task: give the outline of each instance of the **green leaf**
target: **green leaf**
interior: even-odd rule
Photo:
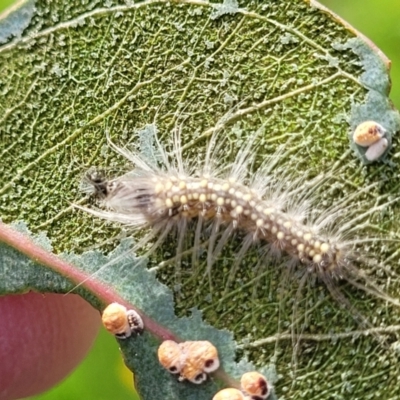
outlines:
[[[212,270],[212,289],[202,266],[187,265],[179,281],[173,262],[159,263],[172,256],[177,243],[171,240],[146,261],[128,251],[135,238],[118,243],[132,232],[76,211],[71,204],[87,201],[78,189],[84,171],[98,165],[113,174],[129,170],[130,166],[106,144],[106,131],[118,145],[139,148],[139,133],[154,123],[164,144],[170,147],[173,128],[180,127],[186,158],[202,158],[208,137],[216,130],[227,136],[230,147],[221,161],[228,163],[233,155],[262,124],[266,127],[257,149],[258,160],[274,152],[280,144],[290,143],[289,156],[283,156],[278,169],[292,171],[292,175],[311,177],[335,169],[335,175],[315,188],[316,208],[324,208],[349,198],[360,215],[375,207],[375,212],[355,222],[354,231],[368,237],[399,238],[399,204],[393,201],[382,210],[376,207],[398,195],[397,135],[400,119],[387,97],[389,90],[388,63],[368,42],[316,4],[301,0],[271,1],[228,1],[218,4],[192,0],[147,2],[25,2],[0,25],[0,91],[2,95],[0,124],[3,173],[0,178],[0,210],[3,222],[24,221],[31,232],[39,234],[38,245],[49,248],[48,236],[53,250],[85,276],[110,263],[76,291],[101,310],[106,300],[88,284],[92,281],[101,283],[184,340],[208,339],[218,347],[226,373],[237,379],[253,365],[267,374],[280,398],[394,398],[399,395],[396,351],[380,344],[354,321],[353,315],[338,304],[320,282],[311,282],[303,289],[296,273],[289,275],[282,263],[256,269],[253,252],[229,285],[228,278],[240,237],[231,243]],[[119,342],[128,366],[134,370],[138,389],[143,399],[210,399],[227,376],[199,386],[178,382],[158,365],[156,351],[159,341],[147,331],[143,336]],[[30,254],[2,244],[0,254],[3,267],[0,278],[0,294],[30,290],[68,292],[77,281],[51,269],[53,264],[40,265],[25,256]],[[399,315],[395,307],[347,284],[340,288],[353,305],[391,342],[397,340]],[[384,162],[368,165],[360,149],[350,148],[349,131],[368,118],[383,124],[394,144]],[[382,245],[371,243],[371,253],[395,271],[398,243],[389,240]],[[399,294],[398,280],[383,275],[375,277],[393,297]]]

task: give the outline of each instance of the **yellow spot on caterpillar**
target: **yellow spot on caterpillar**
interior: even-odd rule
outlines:
[[[167,208],[171,208],[173,207],[173,203],[171,199],[170,198],[166,198],[165,202],[165,206],[166,204]]]
[[[207,198],[205,194],[201,194],[199,197],[199,201],[204,203],[205,201],[206,203]]]
[[[306,241],[310,241],[312,237],[312,234],[310,233],[305,233],[303,237],[304,240]]]
[[[224,198],[220,197],[218,197],[216,202],[218,206],[220,206],[224,205],[225,201]]]
[[[172,199],[174,203],[178,203],[180,200],[180,199],[179,195],[174,195],[172,198]]]
[[[155,187],[155,193],[158,194],[164,191],[164,185],[160,183],[157,183]]]
[[[165,183],[165,188],[167,191],[171,189],[173,185],[174,184],[170,181],[167,181],[166,185]]]
[[[262,219],[257,219],[256,224],[257,227],[262,227],[264,222],[263,221]]]
[[[260,205],[256,205],[256,207],[255,207],[258,212],[262,212],[263,210],[263,209],[262,205],[258,204]]]
[[[305,247],[304,244],[301,243],[297,245],[297,249],[299,252],[303,252]]]
[[[286,221],[283,225],[286,229],[290,229],[292,225],[290,221]]]
[[[205,179],[204,179],[200,182],[200,186],[204,188],[206,188],[208,184],[208,181]]]
[[[314,254],[313,261],[314,263],[318,263],[322,261],[322,256],[320,254],[316,254],[315,256]]]
[[[251,200],[252,196],[252,195],[248,193],[249,194],[245,194],[243,197],[243,199],[247,202]]]
[[[277,239],[279,240],[283,240],[285,236],[283,232],[279,231],[277,234]]]
[[[330,249],[330,245],[326,243],[322,243],[320,247],[320,249],[323,254],[328,252]]]
[[[243,211],[243,207],[239,205],[239,206],[236,207],[235,210],[237,214],[241,214]]]
[[[180,181],[179,184],[179,188],[182,190],[186,188],[186,186],[187,186],[185,181]]]
[[[184,195],[183,194],[180,198],[181,205],[182,204],[187,204],[188,200],[188,198]]]

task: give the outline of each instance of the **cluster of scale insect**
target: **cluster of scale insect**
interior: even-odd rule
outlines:
[[[214,372],[219,368],[220,364],[217,348],[213,344],[208,341],[185,341],[180,343],[170,340],[166,340],[159,346],[157,354],[160,364],[173,375],[177,375],[179,381],[183,381],[187,380],[195,384],[200,384],[207,379],[208,374]],[[230,388],[219,391],[213,398],[213,400],[264,400],[268,398],[271,393],[272,388],[265,376],[256,371],[244,373],[240,380],[240,390],[234,388]]]
[[[219,369],[220,365],[218,350],[211,342],[205,340],[189,341],[178,343],[172,340],[165,340],[160,345],[157,352],[158,359],[163,368],[172,374],[177,375],[180,382],[184,381],[188,381],[195,384],[200,384],[207,380],[209,374]],[[112,334],[119,339],[128,339],[132,334],[137,335],[142,333],[145,327],[142,318],[135,310],[128,309],[123,305],[115,302],[108,305],[102,312],[102,321],[105,328]],[[214,396],[213,400],[232,399],[237,398],[241,400],[265,400],[271,394],[271,386],[263,375],[255,371],[244,373],[240,379],[241,387],[241,391],[232,388],[223,390],[219,392]]]
[[[209,373],[216,371],[219,367],[220,363],[217,349],[213,344],[208,341],[186,341],[181,343],[177,343],[171,340],[166,340],[158,347],[158,358],[161,365],[170,373],[178,376],[179,381],[183,381],[187,380],[196,384],[200,384],[206,380]]]

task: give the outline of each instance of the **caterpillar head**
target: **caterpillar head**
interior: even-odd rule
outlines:
[[[80,190],[90,196],[100,199],[105,199],[110,191],[110,182],[105,176],[104,172],[101,170],[93,169],[89,169],[84,176],[80,185]]]

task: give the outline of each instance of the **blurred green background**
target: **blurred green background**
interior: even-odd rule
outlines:
[[[55,388],[39,396],[32,397],[31,400],[69,400],[73,399],[100,400],[112,399],[117,400],[139,399],[132,388],[132,375],[124,365],[119,353],[117,344],[111,335],[102,329],[91,352],[83,363],[77,368],[73,374]],[[393,84],[391,97],[396,107],[400,109],[400,0],[323,0],[320,2],[327,6],[372,40],[393,62],[391,75]],[[13,0],[0,0],[0,12],[13,3]]]
[[[323,4],[332,10],[375,43],[392,62],[391,76],[392,80],[392,88],[390,96],[396,108],[400,108],[400,0],[318,0]]]
[[[102,328],[98,337],[91,351],[83,363],[66,379],[60,384],[43,394],[28,398],[31,400],[132,400],[138,400],[139,398],[134,391],[132,374],[125,366],[118,349],[118,345],[113,336]]]

